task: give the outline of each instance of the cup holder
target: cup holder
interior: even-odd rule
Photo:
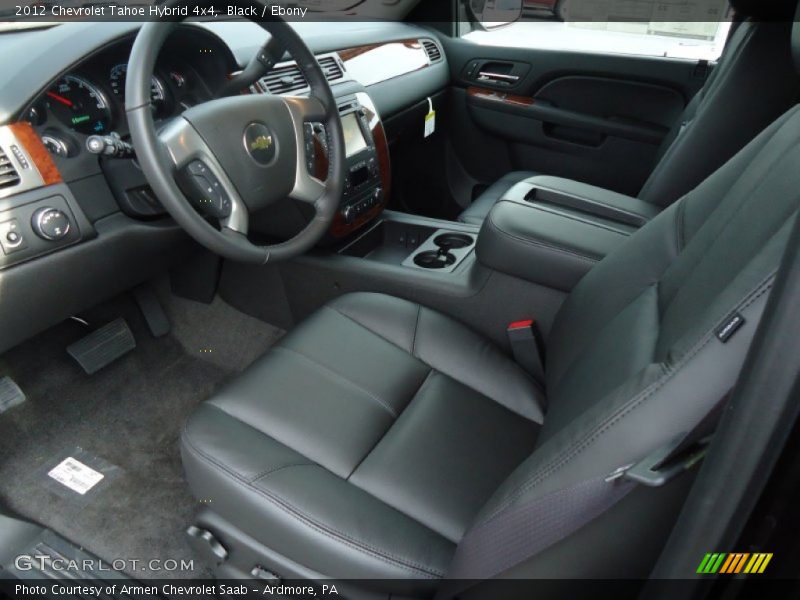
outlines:
[[[421,252],[413,257],[414,262],[417,266],[428,269],[440,269],[448,267],[454,264],[457,258],[443,248],[438,251],[432,250]]]
[[[454,271],[472,252],[475,246],[476,238],[474,234],[470,235],[462,232],[440,229],[431,233],[427,239],[413,252],[404,259],[401,265],[420,269],[437,270],[441,273],[449,273]]]
[[[459,249],[473,245],[473,238],[469,235],[458,233],[445,233],[437,236],[433,240],[436,245],[444,250]]]

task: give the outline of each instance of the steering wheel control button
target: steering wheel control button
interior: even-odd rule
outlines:
[[[277,153],[276,140],[273,135],[271,130],[264,124],[259,122],[252,122],[245,128],[243,141],[245,149],[254,161],[261,165],[265,166],[271,163],[275,158]]]
[[[194,160],[186,166],[184,180],[188,185],[187,195],[191,197],[198,208],[205,214],[219,218],[225,218],[231,214],[231,201],[216,175],[200,160]]]
[[[3,251],[7,255],[16,252],[26,247],[25,241],[17,218],[11,220],[0,223],[0,245]]]
[[[33,214],[31,222],[32,227],[37,236],[45,240],[52,241],[57,241],[66,237],[70,230],[71,224],[68,216],[62,211],[58,209],[50,207],[46,207],[38,210]]]
[[[188,172],[193,175],[206,177],[205,176],[211,173],[210,169],[200,160],[194,160],[188,164],[187,167]]]

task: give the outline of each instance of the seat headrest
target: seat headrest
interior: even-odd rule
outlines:
[[[729,0],[731,6],[734,11],[739,17],[748,18],[757,21],[788,21],[793,19],[795,15],[795,10],[798,4],[797,0]]]
[[[729,0],[730,6],[738,17],[758,21],[786,22],[793,21],[791,36],[791,50],[796,69],[800,74],[800,0]]]

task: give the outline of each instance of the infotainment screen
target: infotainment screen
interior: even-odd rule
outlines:
[[[358,122],[354,113],[347,113],[342,118],[342,124],[344,135],[347,157],[350,157],[365,149],[367,145]]]

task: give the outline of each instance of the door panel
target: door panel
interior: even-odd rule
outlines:
[[[490,182],[510,170],[529,170],[575,179],[633,195],[637,193],[655,165],[662,142],[679,118],[688,101],[703,85],[705,74],[694,61],[622,55],[607,55],[518,48],[488,47],[457,38],[445,42],[454,83],[451,106],[453,116],[451,134],[455,152],[469,173],[479,181]],[[481,150],[493,148],[490,154]]]

